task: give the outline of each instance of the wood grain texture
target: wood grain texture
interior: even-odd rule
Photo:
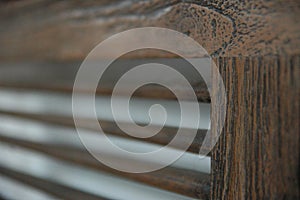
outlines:
[[[154,26],[170,28],[184,33],[192,37],[198,42],[214,57],[223,56],[233,57],[238,56],[245,56],[295,54],[300,54],[300,22],[299,18],[300,8],[300,2],[296,0],[286,1],[268,1],[258,0],[241,2],[236,0],[229,1],[215,0],[211,1],[185,0],[173,0],[169,1],[155,0],[135,1],[131,0],[121,1],[116,0],[110,1],[75,1],[71,3],[64,1],[51,1],[47,0],[39,1],[31,0],[26,2],[16,1],[1,3],[0,12],[0,57],[1,61],[26,60],[81,60],[100,42],[113,34],[135,27]],[[171,56],[162,52],[150,52],[137,52],[133,57],[162,57]]]
[[[208,199],[210,194],[210,178],[209,174],[202,173],[188,170],[184,170],[171,167],[167,167],[153,172],[147,173],[127,173],[116,170],[112,168],[108,167],[97,160],[92,156],[86,150],[82,150],[77,148],[66,146],[43,144],[16,139],[11,138],[3,136],[0,136],[0,141],[3,142],[36,151],[42,153],[47,156],[49,156],[79,165],[114,174],[156,187],[187,196],[194,197],[192,198]],[[123,158],[115,158],[111,157],[111,159],[117,159],[121,162]],[[131,161],[131,165],[135,163]]]
[[[33,187],[43,191],[56,197],[56,198],[63,199],[69,199],[80,200],[84,199],[97,200],[104,200],[108,198],[104,198],[91,194],[75,189],[47,180],[28,175],[9,169],[0,166],[0,174],[7,177],[14,179],[27,185],[29,185]]]
[[[224,130],[217,145],[212,153],[212,183],[211,199],[299,199],[300,192],[299,177],[300,172],[299,145],[300,139],[299,120],[300,109],[299,105],[300,99],[300,84],[299,80],[300,70],[300,56],[285,56],[275,57],[271,56],[269,57],[245,58],[221,58],[217,59],[218,64],[226,87],[228,102],[226,120]],[[216,129],[217,119],[212,129]]]
[[[299,131],[299,91],[300,19],[300,1],[296,0],[284,1],[271,1],[255,0],[251,1],[191,0],[173,0],[169,1],[157,0],[133,1],[75,1],[71,3],[64,1],[32,1],[3,2],[0,9],[0,61],[30,60],[59,61],[82,60],[93,47],[111,35],[130,28],[149,26],[165,27],[180,31],[190,36],[200,43],[216,60],[224,80],[228,97],[227,115],[223,134],[213,152],[211,199],[299,199]],[[175,56],[163,52],[143,51],[131,55],[131,57],[170,57]],[[218,116],[213,116],[213,120],[219,120]]]

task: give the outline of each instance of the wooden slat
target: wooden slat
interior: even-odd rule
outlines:
[[[208,129],[210,125],[210,104],[204,103],[185,101],[177,102],[179,101],[152,99],[119,97],[119,96],[113,99],[117,102],[116,106],[127,105],[129,99],[129,106],[128,110],[132,120],[130,118],[124,108],[122,107],[113,113],[114,110],[111,106],[111,98],[108,96],[104,96],[100,95],[95,98],[95,107],[98,120],[115,121],[134,124],[132,119],[137,124],[171,127],[178,128],[178,127],[192,129]],[[72,107],[72,96],[73,95],[53,92],[37,92],[29,90],[24,90],[24,91],[1,88],[0,91],[0,110],[31,113],[47,115],[51,115],[66,116],[72,118],[74,111]],[[86,94],[80,94],[77,99],[79,104],[76,108],[78,114],[78,118],[84,118],[93,119],[93,114],[87,108]],[[160,112],[151,113],[152,121],[150,121],[149,112],[152,106],[157,104],[161,105],[167,111],[165,115]],[[181,113],[180,104],[188,105],[184,112],[191,114],[186,116],[185,121],[181,120]],[[195,118],[197,108],[196,110],[189,105],[198,106],[201,112],[200,119],[196,123]],[[143,132],[137,132],[137,134],[147,134]]]
[[[164,127],[162,131],[155,135],[149,138],[142,138],[132,137],[120,130],[114,122],[104,121],[102,120],[98,122],[102,125],[101,126],[102,130],[106,133],[123,137],[131,139],[144,141],[162,145],[167,145],[173,138],[177,132],[177,128]],[[61,116],[34,114],[25,113],[9,111],[4,111],[0,110],[0,114],[15,117],[23,118],[27,119],[36,120],[39,122],[48,123],[52,125],[58,125],[65,126],[73,128],[75,127],[74,121],[72,118]],[[193,142],[189,147],[187,151],[198,154],[206,134],[206,130],[199,130]],[[79,128],[83,128],[89,130],[98,131],[98,128],[94,126],[89,119],[84,119],[84,117],[78,125]],[[189,129],[184,129],[188,138]],[[170,146],[175,148],[179,148],[181,147],[175,146]],[[185,139],[183,135],[183,140]],[[76,131],[73,132],[76,133]]]
[[[300,72],[300,56],[281,56],[279,57],[239,58],[222,58],[218,59],[218,63],[225,85],[228,96],[227,115],[224,130],[217,145],[212,153],[212,177],[211,181],[212,187],[212,199],[299,199],[300,195],[299,171],[300,153],[300,140],[299,119],[300,109],[299,105],[300,99],[300,84],[299,80]],[[212,131],[216,130],[218,122],[218,116],[212,116]]]
[[[72,62],[48,63],[44,62],[38,63],[23,62],[21,63],[0,63],[0,87],[7,87],[17,89],[25,89],[60,92],[72,94],[73,88],[76,75],[81,63],[79,62]],[[195,94],[199,101],[204,102],[210,102],[210,96],[205,83],[200,74],[186,61],[182,59],[173,58],[171,59],[119,59],[109,66],[99,82],[96,94],[111,95],[112,92],[116,83],[124,73],[138,65],[153,63],[160,63],[169,66],[184,75],[191,85],[195,92]],[[165,99],[170,99],[175,100],[176,96],[168,89],[157,84],[149,84],[139,88],[135,91],[134,96],[146,98]],[[193,98],[184,91],[190,89],[178,84],[178,80],[169,76],[168,83],[175,86],[171,89],[176,89],[187,101]],[[125,82],[122,93],[118,95],[128,95],[128,90],[130,88],[130,83],[128,83],[128,89]],[[82,90],[82,92],[92,92],[87,90]],[[101,66],[101,59],[99,62],[99,66]],[[86,81],[89,81],[88,76]]]
[[[137,181],[148,184],[152,186],[160,188],[180,194],[196,198],[207,199],[210,193],[210,179],[209,175],[197,172],[186,170],[182,170],[174,168],[168,167],[154,172],[137,174],[133,173],[127,173],[115,170],[106,166],[102,164],[91,156],[87,151],[69,147],[58,146],[52,145],[42,144],[15,139],[3,136],[0,136],[0,141],[15,145],[42,153],[46,155],[50,156],[80,165],[90,167],[94,169],[111,173]],[[120,160],[123,158],[115,158]]]
[[[101,197],[71,188],[51,181],[39,178],[22,173],[13,170],[0,166],[0,174],[10,178],[14,179],[27,185],[29,185],[33,187],[55,196],[58,198],[63,199],[72,199],[76,200],[85,199],[98,200],[102,200],[107,199],[102,197]]]
[[[124,178],[78,165],[61,160],[24,148],[13,145],[11,145],[1,142],[0,148],[4,155],[0,157],[0,161],[1,165],[16,171],[58,183],[83,191],[101,196],[104,196],[113,199],[149,199],[147,200],[156,199],[164,199],[172,200],[174,199],[191,200],[191,198],[186,196],[181,195],[146,185],[135,181],[127,180]]]
[[[136,1],[132,0],[124,1],[77,1],[72,3],[60,1],[37,1],[31,0],[26,3],[19,1],[10,1],[1,4],[0,11],[0,41],[1,45],[0,54],[0,60],[82,60],[92,48],[109,36],[124,30],[137,27],[151,26],[164,27],[180,31],[190,36],[200,43],[210,54],[217,57],[222,56],[234,57],[242,55],[246,56],[288,54],[295,54],[300,53],[299,22],[299,13],[300,8],[298,0],[284,1],[263,1],[257,0],[240,3],[233,1],[203,1],[191,0],[187,1],[175,0],[167,1],[159,0]],[[130,57],[160,57],[173,56],[165,53],[148,51],[134,54]]]
[[[121,157],[125,159],[133,159],[133,157],[127,154],[127,155],[119,151],[115,151],[113,147],[106,145],[106,139],[108,139],[122,149],[126,151],[140,153],[149,153],[157,151],[162,148],[168,152],[168,155],[183,155],[170,165],[184,170],[192,170],[210,174],[210,157],[205,156],[201,160],[198,154],[187,152],[166,146],[163,148],[163,146],[146,142],[124,138],[106,134],[106,136],[100,133],[96,134],[92,131],[85,130],[81,130],[80,137],[75,130],[71,128],[40,123],[32,120],[20,119],[2,115],[0,118],[3,123],[0,123],[1,130],[0,134],[9,137],[30,141],[34,141],[41,144],[54,144],[75,147],[81,149],[88,149],[101,157],[104,157],[109,160],[109,156]],[[154,168],[161,166],[165,166],[164,158],[160,159],[156,157],[144,156],[146,157],[140,157],[139,162],[140,166],[136,167],[136,169]],[[131,171],[130,163],[124,166],[127,170]],[[151,165],[147,164],[151,163]]]

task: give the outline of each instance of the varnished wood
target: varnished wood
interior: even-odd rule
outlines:
[[[212,153],[212,177],[211,182],[212,186],[211,199],[298,199],[300,194],[299,173],[300,168],[299,149],[300,132],[299,128],[300,110],[299,104],[300,100],[300,84],[299,80],[300,70],[300,56],[278,57],[271,57],[245,58],[221,58],[217,59],[218,64],[226,87],[228,102],[226,120],[224,130],[217,145]],[[213,130],[216,128],[217,120],[213,122]],[[212,119],[218,119],[218,116],[212,116]]]
[[[190,0],[186,1],[174,0],[169,1],[153,0],[139,2],[130,0],[124,2],[106,1],[78,1],[74,3],[45,1],[15,1],[2,3],[0,10],[0,60],[5,61],[23,61],[27,60],[58,61],[82,60],[93,47],[111,35],[130,28],[146,26],[157,26],[170,28],[184,33],[190,36],[200,43],[215,59],[220,69],[226,88],[228,101],[226,121],[223,134],[213,152],[211,184],[212,188],[210,199],[299,199],[299,72],[300,38],[300,1],[295,0],[287,1],[263,1],[259,0],[238,2],[234,1],[202,1]],[[161,57],[171,57],[175,56],[164,52],[150,51],[142,51],[129,55],[130,58]],[[212,116],[213,130],[217,128],[219,116]],[[22,83],[14,86],[22,88]],[[39,89],[36,85],[30,87]],[[60,90],[65,91],[65,87]]]
[[[64,146],[43,144],[15,139],[3,136],[0,136],[0,141],[15,145],[42,153],[48,156],[50,156],[80,165],[90,167],[94,169],[111,173],[150,185],[156,187],[160,188],[184,195],[196,198],[202,198],[206,199],[209,198],[210,184],[210,179],[208,174],[186,170],[179,169],[170,167],[164,168],[160,170],[148,173],[127,173],[116,170],[106,166],[98,161],[89,154],[86,150],[82,150],[72,147],[68,147]],[[123,158],[115,158],[121,161]]]
[[[214,57],[223,56],[229,57],[289,54],[300,54],[300,40],[299,36],[300,24],[299,18],[300,4],[298,0],[284,1],[266,1],[258,0],[242,2],[215,0],[217,1],[177,0],[166,1],[162,0],[132,1],[77,1],[72,3],[61,1],[38,1],[30,0],[25,3],[21,1],[12,1],[1,3],[0,12],[0,41],[1,45],[0,54],[0,60],[12,61],[17,60],[81,60],[99,43],[113,34],[136,27],[153,26],[170,28],[184,33],[192,37],[198,42]],[[131,57],[168,57],[173,55],[148,51],[134,54]]]

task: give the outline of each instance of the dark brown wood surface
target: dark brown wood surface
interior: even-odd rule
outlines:
[[[161,0],[133,1],[78,1],[71,3],[64,1],[14,1],[1,3],[0,12],[0,61],[61,61],[82,60],[93,47],[111,35],[130,28],[146,26],[154,26],[165,27],[180,31],[190,36],[200,43],[215,59],[223,77],[228,97],[227,114],[223,133],[212,154],[211,199],[299,199],[299,162],[299,112],[299,91],[300,19],[300,1],[296,0],[284,1],[264,1],[260,0],[248,1],[193,0],[183,1],[177,0],[165,1]],[[131,55],[131,57],[171,57],[175,56],[163,52],[143,51]],[[218,116],[212,116],[213,124],[218,124]]]
[[[97,196],[78,190],[47,180],[28,175],[9,169],[0,166],[0,174],[7,177],[14,179],[27,185],[29,185],[33,187],[43,191],[56,197],[60,199],[69,199],[80,200],[84,199],[97,200],[104,200],[108,198],[104,198]]]
[[[242,56],[294,54],[300,54],[300,22],[299,18],[300,4],[299,0],[281,1],[269,1],[257,0],[240,2],[235,0],[229,1],[215,0],[211,1],[185,0],[172,0],[120,1],[116,0],[108,1],[77,1],[73,2],[44,0],[40,1],[28,0],[30,1],[12,1],[2,2],[0,8],[0,60],[4,61],[29,60],[46,60],[50,61],[57,60],[81,60],[99,43],[111,35],[131,28],[149,26],[154,26],[170,28],[184,33],[192,37],[198,42],[214,57],[223,56],[229,57],[236,56]],[[151,52],[139,52],[133,57],[167,57],[166,53]]]
[[[300,70],[300,56],[278,57],[271,56],[269,57],[245,58],[219,58],[217,61],[226,87],[228,102],[226,120],[224,130],[217,145],[212,153],[212,173],[211,180],[212,186],[211,199],[300,199],[299,183],[300,157],[299,147],[300,133],[299,127],[300,111],[299,103],[300,101],[300,84],[299,80]],[[212,128],[216,129],[217,120]],[[212,117],[212,119],[217,119],[217,115]]]
[[[3,142],[36,151],[52,157],[64,160],[79,165],[90,167],[94,169],[102,171],[107,172],[137,181],[156,187],[167,190],[177,193],[195,198],[205,199],[209,198],[210,192],[210,175],[198,172],[188,170],[184,170],[171,167],[164,168],[160,170],[148,173],[127,173],[116,170],[106,166],[97,160],[90,154],[85,150],[80,149],[68,146],[61,146],[57,145],[43,144],[16,139],[11,138],[3,136],[0,136],[0,141]],[[121,160],[125,158],[116,157],[115,159]],[[134,165],[134,162],[130,163]]]

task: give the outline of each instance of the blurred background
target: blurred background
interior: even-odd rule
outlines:
[[[177,10],[185,6],[179,6],[174,2],[152,1],[30,1],[1,1],[0,6],[0,138],[0,195],[2,199],[183,199],[206,198],[209,194],[210,156],[198,159],[198,153],[210,124],[210,99],[204,80],[191,68],[189,63],[175,55],[161,50],[149,49],[131,52],[113,62],[99,83],[96,93],[96,114],[103,130],[112,143],[127,151],[145,153],[158,150],[168,144],[175,136],[181,121],[181,111],[175,95],[167,88],[154,84],[145,85],[137,89],[131,98],[129,108],[130,114],[135,123],[145,126],[151,123],[148,132],[162,128],[155,136],[144,138],[132,137],[120,129],[113,117],[110,104],[110,96],[114,86],[123,74],[136,66],[148,63],[159,63],[171,66],[187,77],[196,92],[202,114],[199,125],[188,123],[184,125],[185,135],[181,136],[180,141],[185,142],[192,136],[192,132],[196,130],[197,134],[191,145],[181,158],[171,165],[157,171],[146,173],[131,173],[115,170],[101,163],[89,153],[85,146],[93,153],[132,169],[144,166],[160,165],[165,162],[150,159],[136,160],[114,151],[106,145],[99,135],[99,131],[87,109],[85,98],[91,91],[79,91],[81,106],[76,127],[81,129],[80,138],[77,133],[72,114],[72,91],[76,75],[82,61],[97,44],[113,34],[132,28],[146,26],[156,26],[187,29],[194,25],[188,21],[178,26]],[[123,111],[116,111],[116,118],[134,134],[146,135],[146,132],[137,132]],[[184,95],[186,89],[179,81],[169,76],[169,83]],[[116,100],[121,104],[125,102],[128,92],[126,83]],[[167,115],[166,119],[159,110],[152,109],[150,118],[148,109],[157,104],[164,106]],[[169,147],[170,153],[179,152],[181,144]],[[106,58],[100,57],[94,61],[100,66]],[[143,78],[138,76],[128,82],[128,88],[130,83]],[[192,97],[185,95],[185,102],[189,103]],[[105,54],[110,56],[109,52],[118,47],[114,46]],[[167,79],[162,76],[154,79]],[[191,117],[195,110],[190,110]]]

